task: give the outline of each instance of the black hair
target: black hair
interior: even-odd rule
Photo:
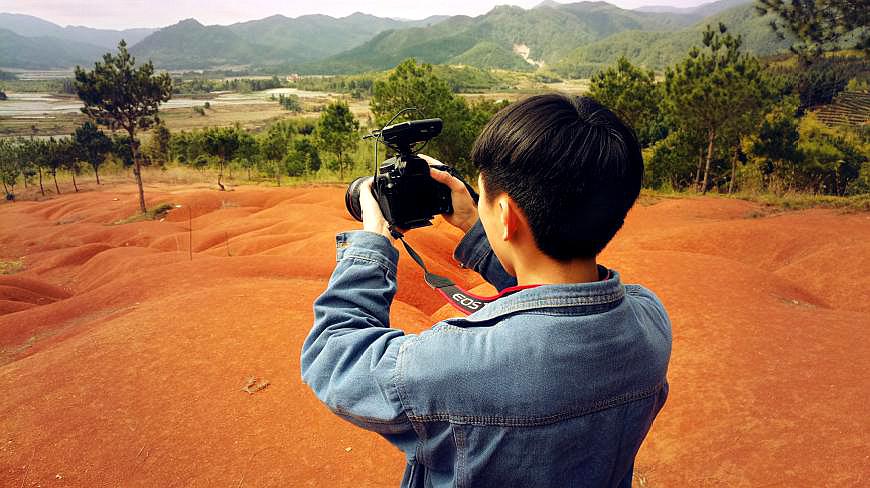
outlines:
[[[548,256],[563,262],[577,258],[591,258],[599,254],[622,226],[626,215],[639,195],[643,174],[642,154],[634,133],[611,111],[590,98],[551,93],[531,97],[505,107],[492,118],[475,141],[471,156],[480,171],[488,199],[505,192],[517,203],[527,219],[538,248]]]

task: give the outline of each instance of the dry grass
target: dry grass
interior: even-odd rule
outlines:
[[[865,212],[870,211],[870,194],[857,195],[845,197],[795,193],[790,193],[782,195],[739,193],[732,197],[750,201],[783,210],[801,210],[811,208],[829,208],[838,209],[848,212]]]
[[[24,270],[24,263],[23,258],[20,258],[16,260],[0,260],[0,275],[7,275],[17,273]]]
[[[120,225],[148,220],[155,220],[163,218],[166,214],[175,207],[174,204],[168,203],[162,203],[143,213],[138,213],[129,217],[114,222],[113,225]]]

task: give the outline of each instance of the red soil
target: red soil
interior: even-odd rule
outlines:
[[[245,187],[226,193],[165,187],[148,189],[149,203],[181,204],[161,221],[108,225],[136,213],[134,187],[121,186],[42,201],[0,205],[0,260],[24,260],[26,270],[0,279],[0,486],[398,486],[403,466],[402,455],[378,436],[354,427],[329,413],[300,381],[298,352],[312,322],[311,302],[322,291],[334,265],[334,233],[360,227],[345,214],[342,188],[265,189]],[[752,203],[711,198],[667,200],[633,210],[625,227],[600,261],[621,271],[625,281],[645,283],[665,301],[674,325],[674,350],[670,369],[671,397],[637,458],[635,486],[858,486],[870,477],[870,215],[813,210],[750,219],[760,208]],[[420,272],[402,250],[393,323],[413,333],[452,313],[422,281]],[[481,280],[449,259],[459,234],[443,222],[412,233],[409,239],[436,272],[486,292]],[[242,391],[252,376],[270,383],[253,394]]]

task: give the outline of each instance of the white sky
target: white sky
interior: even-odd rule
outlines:
[[[61,25],[82,25],[101,28],[120,29],[135,27],[162,27],[192,17],[205,24],[229,24],[241,21],[259,19],[275,14],[280,14],[290,17],[318,13],[340,18],[358,11],[382,17],[392,17],[410,19],[420,19],[433,15],[456,15],[461,14],[473,16],[484,14],[498,4],[510,4],[528,8],[538,4],[541,0],[373,0],[366,1],[354,0],[213,0],[205,1],[183,0],[108,0],[98,1],[76,0],[0,0],[0,12],[20,13],[33,15]],[[698,5],[713,0],[608,0],[621,8],[634,8],[644,5],[668,5],[685,7]],[[556,0],[563,4],[567,0]]]

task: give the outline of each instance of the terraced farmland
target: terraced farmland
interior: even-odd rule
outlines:
[[[841,92],[834,100],[832,104],[821,107],[816,113],[818,119],[827,125],[831,126],[838,125],[857,127],[870,123],[870,92]]]

